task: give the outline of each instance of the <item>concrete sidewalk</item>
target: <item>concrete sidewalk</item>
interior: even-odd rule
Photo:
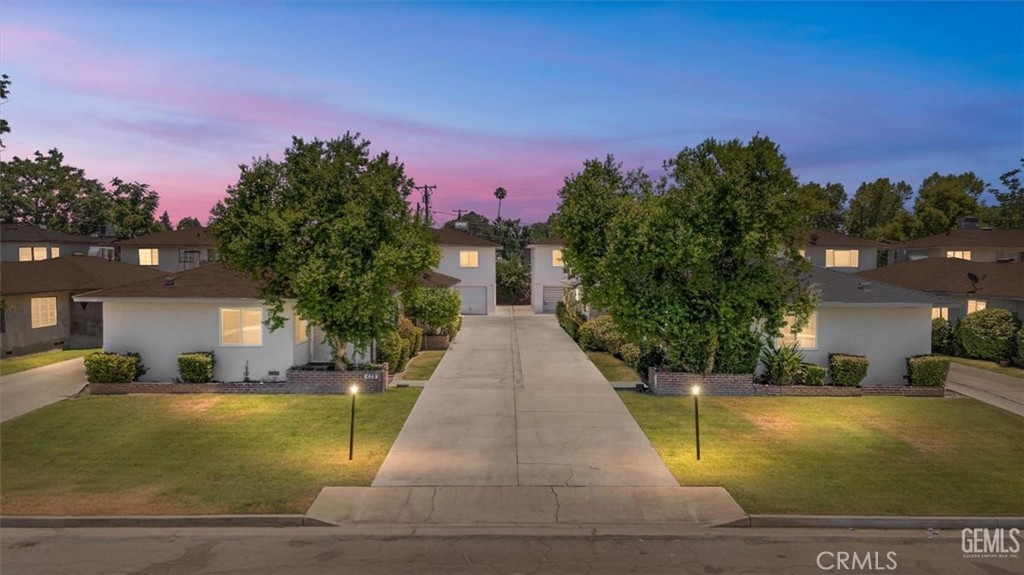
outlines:
[[[77,358],[5,376],[0,379],[0,421],[6,421],[35,410],[78,394],[86,385],[84,362],[83,358]]]
[[[947,382],[947,388],[951,390],[984,402],[1024,417],[1024,379],[1004,375],[955,363],[950,364],[950,370]]]

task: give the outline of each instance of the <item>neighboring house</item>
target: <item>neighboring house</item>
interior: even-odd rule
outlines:
[[[949,306],[952,302],[930,294],[874,281],[854,275],[814,267],[806,280],[815,285],[819,293],[818,305],[807,326],[796,336],[787,329],[781,341],[798,344],[806,361],[827,367],[829,353],[864,355],[869,358],[869,370],[862,385],[898,385],[908,383],[902,378],[906,373],[906,357],[931,353],[931,320],[933,307]]]
[[[927,292],[954,300],[957,305],[938,307],[933,310],[933,317],[943,317],[955,324],[959,318],[968,313],[987,308],[1004,308],[1016,313],[1018,317],[1024,318],[1024,263],[1011,262],[1005,263],[969,261],[964,259],[937,257],[923,259],[863,272],[858,275],[866,279],[880,281]]]
[[[163,232],[118,241],[117,245],[120,249],[120,260],[126,263],[159,269],[166,272],[176,272],[189,270],[219,260],[213,239],[207,228],[200,227]]]
[[[880,243],[870,240],[827,230],[814,229],[809,232],[808,240],[802,253],[814,266],[849,273],[875,268],[877,264],[877,252],[883,247]]]
[[[157,271],[91,257],[68,255],[42,261],[0,262],[0,298],[0,335],[3,356],[44,351],[56,348],[82,349],[101,346],[103,341],[103,311],[100,303],[73,303],[73,295],[164,275]]]
[[[908,241],[890,247],[890,262],[900,263],[928,258],[957,258],[977,262],[986,262],[1007,261],[1024,262],[1024,229],[1005,230],[1001,229],[968,228],[954,230],[949,232]]]
[[[104,237],[76,236],[38,226],[21,224],[3,224],[0,230],[0,261],[38,261],[77,254],[101,256],[107,259],[114,259],[114,249]]]
[[[562,258],[564,239],[556,237],[549,237],[537,241],[526,247],[530,250],[531,270],[531,301],[534,312],[538,314],[545,313],[554,313],[557,303],[563,300],[565,288],[570,285],[564,270]]]
[[[496,260],[497,244],[478,237],[448,228],[432,229],[435,240],[442,250],[442,258],[435,271],[458,279],[460,283],[455,288],[460,294],[462,301],[462,313],[466,315],[486,315],[495,313],[496,303]]]

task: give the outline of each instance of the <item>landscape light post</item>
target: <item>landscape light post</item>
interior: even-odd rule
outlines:
[[[356,409],[356,396],[359,390],[358,385],[352,385],[349,390],[352,397],[350,423],[350,432],[349,451],[348,460],[353,460],[354,437],[354,433]]]
[[[698,398],[700,391],[700,386],[694,385],[691,390],[694,398],[695,429],[696,445],[696,459],[700,461],[700,436],[699,413],[699,405]]]

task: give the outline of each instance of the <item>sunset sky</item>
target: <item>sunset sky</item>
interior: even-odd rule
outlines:
[[[238,177],[238,165],[262,154],[279,158],[293,136],[329,138],[356,131],[399,157],[418,184],[435,184],[437,219],[446,221],[457,208],[495,217],[494,187],[509,190],[501,213],[529,222],[543,220],[555,207],[561,182],[587,159],[613,153],[630,168],[643,166],[656,173],[664,159],[709,137],[746,139],[759,132],[778,142],[800,181],[840,181],[851,195],[861,182],[885,176],[918,185],[927,174],[973,171],[990,183],[1017,165],[1024,152],[1024,4],[1020,3],[669,3],[653,4],[230,2],[61,2],[4,0],[0,12],[0,71],[12,77],[11,98],[0,110],[12,125],[3,159],[57,147],[91,178],[109,181],[113,176],[151,184],[174,220],[193,215],[205,222],[211,207]]]

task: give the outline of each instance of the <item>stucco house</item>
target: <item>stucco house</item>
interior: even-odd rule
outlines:
[[[1007,261],[1024,262],[1024,229],[1005,229],[963,228],[940,234],[916,239],[890,246],[890,262],[900,263],[928,258],[955,258],[977,262],[988,262]]]
[[[456,278],[460,281],[455,287],[462,299],[462,314],[467,315],[485,315],[494,314],[496,307],[496,256],[499,245],[489,241],[463,232],[448,228],[432,229],[435,240],[441,248],[442,254],[440,264],[434,269],[439,273]]]
[[[808,239],[802,253],[814,266],[849,273],[875,268],[877,264],[877,258],[878,250],[884,246],[874,241],[833,231],[820,229],[811,229],[808,235]]]
[[[1024,262],[1008,262],[1004,263],[971,261],[958,258],[931,257],[862,272],[857,275],[871,281],[880,281],[941,296],[953,301],[952,305],[934,307],[932,317],[943,317],[953,323],[968,313],[991,307],[1007,309],[1024,319]]]
[[[4,224],[0,230],[0,261],[38,261],[77,254],[84,255],[92,255],[114,259],[114,250],[107,238],[101,237],[71,235],[39,226],[23,224]]]
[[[564,289],[570,285],[564,270],[562,258],[564,239],[557,237],[549,237],[536,241],[526,247],[530,251],[531,273],[531,301],[534,312],[538,314],[547,313],[554,313],[556,304],[563,299]]]
[[[216,244],[207,228],[199,227],[156,233],[129,239],[121,240],[116,243],[120,250],[120,260],[126,263],[154,268],[167,272],[177,272],[189,270],[218,260]]]
[[[58,258],[24,262],[0,261],[0,296],[3,300],[0,304],[0,347],[4,356],[59,349],[80,349],[102,346],[104,329],[102,305],[98,303],[73,303],[73,295],[164,275],[158,271],[92,257],[66,255]]]
[[[805,281],[813,284],[819,293],[819,303],[807,326],[797,335],[787,328],[781,341],[798,344],[806,361],[827,367],[829,353],[864,355],[869,358],[869,370],[862,385],[900,385],[908,383],[902,378],[906,373],[905,359],[910,356],[931,353],[931,320],[933,308],[951,305],[950,301],[928,293],[870,280],[857,275],[813,267]]]

